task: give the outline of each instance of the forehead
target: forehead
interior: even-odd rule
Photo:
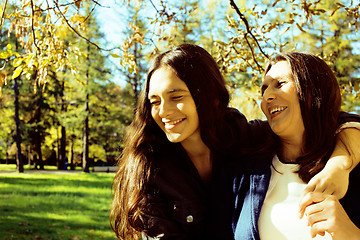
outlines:
[[[266,74],[263,80],[263,82],[265,82],[274,79],[292,79],[292,74],[290,66],[288,62],[284,60],[285,61],[280,61],[274,64]]]
[[[188,88],[184,81],[182,81],[170,67],[165,66],[155,70],[150,79],[149,84],[149,91],[148,96],[150,97],[154,95],[157,95],[165,93],[169,93],[175,91],[183,90],[184,91],[188,91]]]

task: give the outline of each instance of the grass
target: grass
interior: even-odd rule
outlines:
[[[49,239],[59,240],[66,239],[72,240],[93,239],[115,239],[115,235],[110,228],[108,219],[111,200],[111,194],[110,185],[114,175],[110,173],[92,173],[88,174],[80,172],[73,172],[57,174],[32,173],[29,170],[21,174],[14,172],[0,173],[0,239],[4,240],[13,239],[40,239],[44,240]],[[0,164],[0,171],[5,171],[14,170],[16,166],[11,166]]]

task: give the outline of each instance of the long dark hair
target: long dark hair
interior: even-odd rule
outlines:
[[[338,127],[337,120],[340,112],[341,100],[339,85],[333,72],[329,66],[322,60],[318,57],[310,54],[299,53],[293,52],[294,53],[280,54],[276,55],[270,62],[266,69],[265,74],[269,71],[274,64],[280,61],[286,61],[289,63],[298,94],[302,116],[305,128],[303,154],[297,160],[300,166],[299,173],[301,179],[307,182],[324,167],[334,148],[336,140],[335,134]]]
[[[229,95],[225,85],[224,79],[220,72],[217,64],[208,52],[199,46],[188,44],[183,44],[174,48],[155,57],[149,70],[145,85],[140,97],[134,119],[128,130],[124,150],[118,162],[119,167],[113,181],[112,186],[114,194],[110,217],[111,225],[114,231],[119,239],[134,239],[138,238],[143,230],[143,224],[141,219],[142,211],[146,202],[145,193],[147,184],[151,174],[151,168],[152,158],[157,151],[161,151],[161,146],[169,143],[165,135],[152,118],[151,113],[151,106],[148,98],[149,84],[152,74],[158,69],[165,66],[172,68],[179,78],[185,82],[190,91],[196,105],[199,118],[199,122],[201,138],[211,151],[222,151],[224,144],[220,136],[223,131],[225,114],[227,106],[229,102]]]

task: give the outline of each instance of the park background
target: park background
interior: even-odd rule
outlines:
[[[141,91],[151,59],[155,54],[182,43],[198,44],[208,50],[217,62],[226,80],[231,96],[231,106],[238,108],[249,119],[264,118],[258,105],[260,97],[259,87],[264,69],[269,58],[278,52],[300,51],[318,55],[332,67],[339,81],[343,98],[342,110],[360,113],[360,39],[359,28],[360,24],[359,1],[301,0],[199,0],[97,0],[0,0],[0,9],[0,165],[0,239],[114,239],[108,219],[111,196],[110,184],[114,173],[101,173],[96,170],[116,165],[116,160],[123,147],[123,136],[133,117],[137,99]]]

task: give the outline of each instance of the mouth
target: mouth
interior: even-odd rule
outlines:
[[[276,116],[286,109],[288,108],[285,106],[281,107],[275,107],[269,110],[269,112],[272,117]]]
[[[166,131],[167,130],[171,130],[172,129],[185,120],[187,118],[183,118],[181,119],[180,119],[172,121],[164,122],[165,126]]]

